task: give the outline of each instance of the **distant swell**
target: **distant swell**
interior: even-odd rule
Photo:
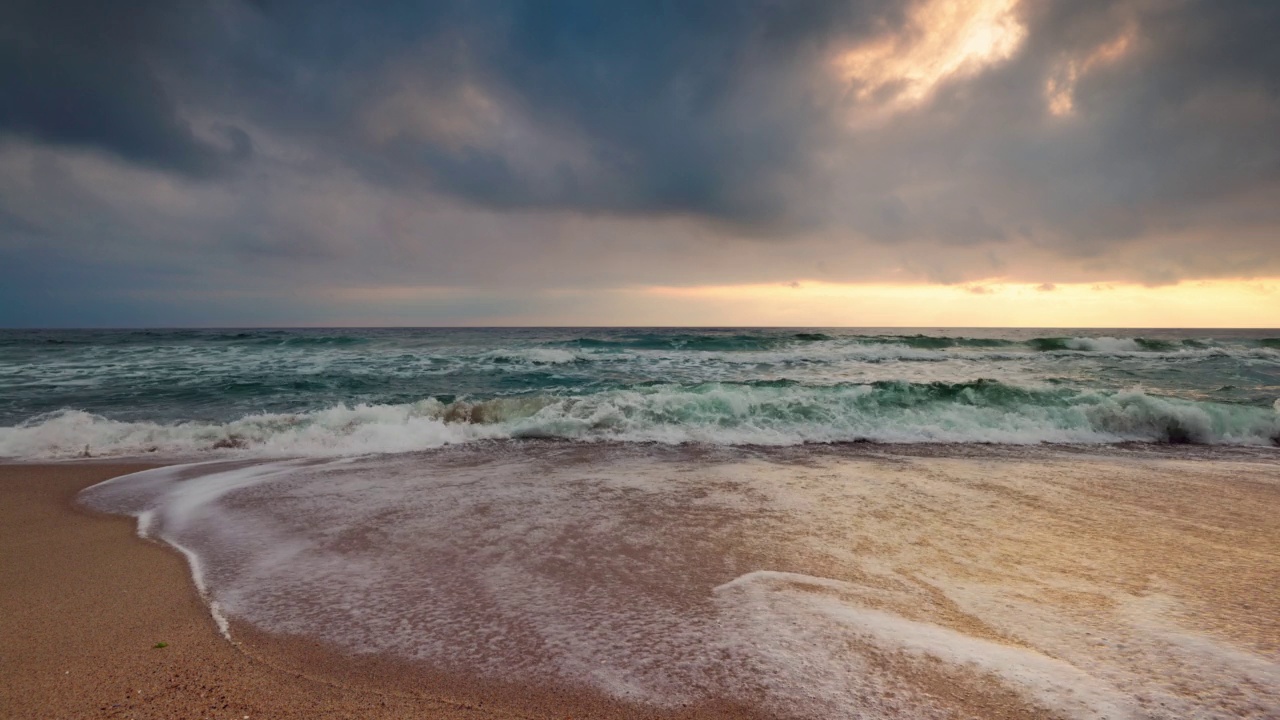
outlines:
[[[337,455],[411,451],[451,444],[503,438],[551,438],[585,441],[784,445],[868,441],[887,443],[1088,443],[1145,442],[1264,445],[1280,442],[1280,409],[1159,397],[1138,391],[1110,392],[1019,386],[992,381],[961,383],[887,382],[817,386],[782,381],[751,383],[653,384],[577,395],[533,394],[474,400],[428,398],[414,403],[338,405],[310,412],[252,414],[228,423],[178,423],[122,422],[70,409],[35,417],[16,427],[0,428],[0,456],[27,458],[161,454]]]
[[[758,335],[752,334],[696,334],[638,333],[608,337],[582,337],[560,343],[561,347],[600,352],[639,350],[697,352],[742,352],[784,350],[803,352],[805,346],[817,343],[882,348],[886,346],[928,351],[969,350],[1114,354],[1162,354],[1199,356],[1205,354],[1274,357],[1273,350],[1280,350],[1280,338],[1267,338],[1224,345],[1210,338],[1196,339],[1164,339],[1136,337],[1089,336],[1071,337],[1039,337],[1021,340],[961,336],[881,334],[834,336],[822,333],[798,332],[787,334]]]
[[[860,337],[859,341],[865,344],[879,344],[902,345],[913,348],[924,349],[941,349],[970,347],[977,348],[998,348],[1015,347],[1019,345],[1018,341],[986,338],[952,337],[917,334],[918,335],[876,335]]]

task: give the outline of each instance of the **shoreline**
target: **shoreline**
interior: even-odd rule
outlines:
[[[74,503],[80,490],[113,477],[161,466],[161,463],[86,463],[0,464],[0,613],[6,630],[0,638],[0,716],[19,718],[167,718],[182,717],[265,718],[427,718],[444,720],[537,717],[493,707],[479,707],[438,698],[339,684],[310,674],[324,665],[299,670],[268,662],[243,645],[229,643],[221,635],[193,583],[187,563],[176,549],[137,537],[134,518],[98,513]]]

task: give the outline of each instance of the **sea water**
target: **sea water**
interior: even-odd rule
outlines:
[[[27,458],[158,454],[263,456],[402,452],[493,438],[546,438],[730,445],[781,445],[867,441],[890,443],[1114,443],[1130,441],[1241,445],[1273,445],[1280,433],[1280,331],[1151,331],[744,329],[324,329],[314,330],[0,331],[0,456]]]

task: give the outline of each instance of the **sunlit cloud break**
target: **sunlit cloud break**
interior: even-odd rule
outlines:
[[[986,67],[1009,59],[1025,40],[1026,29],[1017,16],[1018,0],[925,0],[910,8],[906,25],[840,53],[835,60],[839,72],[853,85],[855,96],[861,101],[899,109],[923,102],[941,83],[981,72]]]

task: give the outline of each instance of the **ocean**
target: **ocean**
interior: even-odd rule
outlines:
[[[1200,331],[777,329],[318,329],[290,330],[0,331],[0,456],[24,458],[130,455],[322,455],[412,451],[487,439],[551,438],[586,441],[779,445],[870,441],[882,443],[1078,443],[1163,442],[1220,445],[1269,445],[1280,435],[1280,331]]]
[[[521,687],[520,696],[560,699],[559,691],[596,694],[640,717],[891,718],[895,717],[1280,718],[1280,344],[1280,331],[789,329],[488,329],[16,331],[0,332],[0,456],[19,461],[142,456],[173,465],[110,480],[81,493],[88,507],[136,517],[140,534],[180,549],[220,631],[280,667],[291,667],[290,638],[352,660],[382,658],[403,690],[459,698],[459,684],[432,685],[441,674]]]

